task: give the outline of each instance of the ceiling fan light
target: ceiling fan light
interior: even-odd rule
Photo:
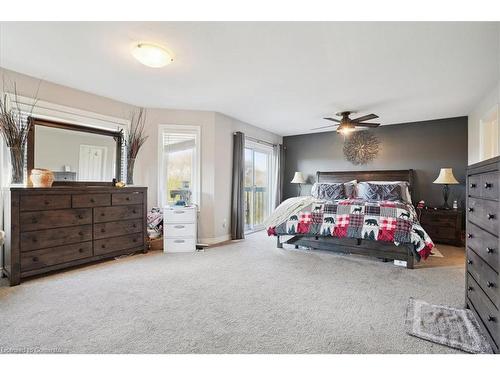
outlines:
[[[161,46],[151,43],[142,43],[142,42],[134,45],[131,52],[134,57],[140,62],[145,65],[149,67],[158,68],[163,67],[171,63],[173,60],[172,54],[165,48]]]

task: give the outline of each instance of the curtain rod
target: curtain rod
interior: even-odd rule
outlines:
[[[270,142],[265,141],[252,137],[245,135],[245,139],[251,140],[251,141],[259,143],[264,144],[271,146],[276,146],[276,145]],[[235,131],[233,134],[237,134]]]

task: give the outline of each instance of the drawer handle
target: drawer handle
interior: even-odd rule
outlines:
[[[44,202],[45,205],[49,205],[51,203],[48,201],[44,201]]]
[[[471,265],[472,264],[473,264],[472,260],[468,259],[467,262],[467,264]]]
[[[486,250],[486,251],[488,254],[492,254],[494,252],[494,248],[487,247]]]
[[[104,217],[105,215],[105,213],[101,213],[101,216]]]
[[[185,213],[185,211],[174,211],[174,214],[181,214]]]
[[[133,208],[132,213],[136,214],[134,213],[136,213],[138,212],[134,209]]]
[[[488,281],[487,283],[487,287],[490,288],[496,287],[494,286],[496,285],[492,282]]]
[[[492,184],[487,182],[484,184],[484,188],[487,189],[488,189],[492,187]]]
[[[126,197],[126,200],[129,201],[130,201],[130,197]]]
[[[32,258],[33,262],[38,262],[39,258],[38,260],[38,256],[37,258],[36,256]]]
[[[34,219],[33,217],[32,222],[34,224],[38,223],[38,221],[35,217]]]
[[[106,248],[106,246],[107,245],[103,244],[102,243],[101,248]]]
[[[173,242],[178,243],[183,243],[186,241],[184,240],[176,240]]]
[[[133,241],[135,243],[138,241],[137,238],[134,238]]]
[[[473,291],[474,290],[472,286],[468,286],[467,290],[468,288],[468,291]]]
[[[493,214],[488,214],[487,216],[488,220],[491,220],[495,218],[495,215]]]
[[[487,320],[490,322],[496,322],[496,318],[490,315],[488,315]]]
[[[469,207],[468,210],[468,212],[472,212],[475,210],[471,207]]]
[[[83,215],[81,214],[79,214],[78,217],[79,219],[83,219]]]
[[[91,203],[95,203],[95,199],[93,198],[91,198],[90,201]]]
[[[101,233],[105,233],[105,229],[103,227],[101,230]]]
[[[82,236],[85,234],[81,231],[77,233],[81,236]]]
[[[475,183],[471,183],[470,186],[470,188],[476,188],[476,184]]]
[[[84,249],[83,251],[83,248],[79,248],[79,251],[78,249],[79,253],[83,253]]]
[[[38,239],[34,238],[31,240],[36,243],[38,241],[36,240]]]
[[[473,236],[471,233],[468,233],[467,236],[467,238],[471,239]]]
[[[174,227],[174,228],[179,229],[185,228],[185,226],[183,225],[177,225],[175,226]]]
[[[133,228],[137,228],[137,224],[133,224],[132,226]]]

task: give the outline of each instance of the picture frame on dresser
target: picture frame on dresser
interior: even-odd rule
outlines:
[[[468,166],[467,174],[466,247],[466,288],[465,293],[466,307],[471,309],[484,330],[494,352],[499,354],[500,344],[500,239],[500,202],[499,198],[500,186],[500,156]]]

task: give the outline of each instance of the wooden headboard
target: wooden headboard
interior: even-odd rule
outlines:
[[[356,180],[359,182],[366,181],[405,181],[409,182],[409,188],[412,199],[412,201],[415,201],[414,194],[414,171],[411,169],[407,170],[389,170],[367,171],[346,171],[326,172],[318,171],[316,174],[316,182],[346,182]]]

